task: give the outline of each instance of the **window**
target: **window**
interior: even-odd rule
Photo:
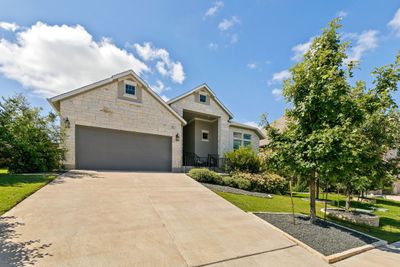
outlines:
[[[206,103],[207,99],[207,96],[202,94],[200,94],[199,97],[199,101],[202,103]]]
[[[202,130],[202,141],[209,141],[209,131],[205,130]]]
[[[136,87],[133,85],[129,84],[125,84],[125,94],[129,95],[130,96],[135,96],[136,94]]]
[[[251,135],[249,134],[243,134],[243,146],[247,146],[251,145]]]
[[[242,144],[242,133],[236,132],[234,132],[233,135],[233,149],[235,150],[239,148]]]
[[[243,134],[239,132],[234,132],[233,135],[233,149],[235,149],[235,150],[242,146],[250,146],[251,144],[251,134]]]

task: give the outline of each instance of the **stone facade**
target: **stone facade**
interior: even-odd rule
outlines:
[[[54,108],[59,112],[62,123],[68,118],[69,127],[64,127],[66,133],[65,146],[67,150],[65,165],[69,170],[76,167],[76,153],[75,148],[76,126],[86,126],[133,132],[171,137],[172,143],[172,171],[182,171],[183,143],[183,126],[185,122],[183,118],[185,110],[209,119],[212,128],[209,132],[209,136],[214,139],[209,144],[212,148],[202,154],[217,153],[222,157],[227,152],[233,150],[233,131],[252,134],[252,144],[255,151],[259,150],[259,133],[254,129],[232,125],[232,115],[221,103],[207,86],[203,85],[172,101],[169,106],[150,89],[141,78],[132,71],[128,71],[113,76],[110,78],[49,99]],[[135,86],[136,93],[129,95],[125,94],[125,83]],[[207,96],[206,101],[200,102],[200,94]]]
[[[66,129],[66,146],[67,150],[66,161],[66,167],[70,169],[75,167],[75,125],[100,127],[119,130],[130,131],[167,136],[171,136],[172,140],[172,171],[180,171],[182,166],[182,138],[177,141],[175,137],[177,134],[182,137],[182,122],[169,110],[164,106],[151,94],[147,90],[139,81],[135,81],[139,84],[138,90],[141,90],[141,103],[134,102],[122,99],[118,97],[118,80],[60,101],[60,112],[61,118],[67,118],[70,122],[70,127]],[[132,77],[128,79],[134,80]]]
[[[186,110],[206,114],[218,117],[218,154],[222,156],[227,152],[231,150],[231,148],[229,145],[229,116],[214,99],[210,95],[206,89],[200,89],[199,92],[208,96],[209,102],[205,104],[197,101],[195,97],[199,94],[194,93],[187,96],[175,102],[170,105],[179,115],[183,116],[183,111]]]

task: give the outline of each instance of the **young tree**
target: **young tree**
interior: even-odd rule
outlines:
[[[288,129],[293,137],[293,151],[297,165],[303,175],[307,174],[310,191],[310,213],[311,221],[315,221],[316,217],[315,197],[316,193],[315,185],[317,173],[320,180],[335,179],[336,174],[331,172],[333,166],[337,165],[338,141],[343,135],[343,125],[350,123],[352,119],[348,117],[351,104],[349,93],[351,89],[347,81],[349,73],[344,62],[346,58],[345,50],[348,44],[341,42],[337,31],[341,26],[337,20],[333,20],[320,36],[314,40],[309,50],[305,55],[303,61],[295,65],[291,70],[291,78],[285,82],[283,91],[287,100],[292,103],[292,107],[286,111],[286,115],[289,119]]]
[[[305,55],[303,61],[295,65],[291,70],[291,77],[285,81],[283,90],[285,98],[292,105],[286,110],[287,128],[282,134],[275,130],[267,129],[270,140],[269,148],[275,151],[271,155],[271,162],[277,166],[284,165],[287,169],[308,180],[310,195],[310,216],[312,221],[316,219],[315,201],[316,189],[315,191],[316,176],[325,185],[338,182],[345,187],[347,197],[346,208],[349,209],[350,195],[354,190],[368,189],[377,184],[381,184],[386,180],[390,179],[397,164],[397,158],[389,160],[384,157],[390,149],[398,148],[400,125],[400,117],[395,101],[390,94],[397,89],[397,84],[400,79],[400,55],[394,64],[377,69],[373,72],[376,77],[373,89],[367,90],[364,82],[358,82],[355,87],[351,87],[347,81],[352,75],[353,62],[347,63],[345,51],[348,43],[341,43],[337,30],[341,26],[337,19],[332,21],[319,37],[315,38],[309,50]]]
[[[32,108],[27,101],[22,95],[18,95],[8,98],[4,98],[0,102],[0,160],[13,172],[26,172],[49,171],[60,168],[64,155],[64,150],[59,145],[62,140],[62,135],[59,128],[55,123],[56,117],[52,112],[46,116],[40,115],[41,110],[37,108]]]
[[[319,37],[315,38],[308,52],[304,55],[304,59],[291,68],[291,77],[284,84],[283,93],[287,101],[291,104],[285,113],[287,120],[287,129],[281,134],[269,130],[270,147],[281,147],[277,152],[281,158],[280,162],[292,162],[288,167],[299,176],[308,180],[310,195],[310,219],[313,223],[316,219],[316,208],[315,203],[317,174],[319,180],[326,184],[326,179],[337,179],[337,173],[332,172],[332,166],[337,166],[339,160],[340,141],[345,134],[343,129],[344,125],[350,124],[354,116],[351,111],[352,105],[352,100],[350,96],[351,88],[347,81],[351,71],[352,65],[345,65],[346,56],[345,51],[347,44],[340,42],[340,37],[336,31],[340,28],[339,19],[334,19]]]
[[[395,63],[375,69],[373,73],[375,79],[373,83],[374,87],[370,89],[366,88],[365,82],[358,81],[353,91],[353,98],[356,105],[356,109],[361,110],[361,116],[357,121],[348,127],[348,132],[346,137],[353,136],[355,142],[348,142],[345,148],[347,151],[347,164],[341,167],[345,171],[340,179],[340,183],[346,186],[346,210],[350,209],[350,194],[355,191],[360,192],[376,188],[380,188],[385,184],[389,183],[397,172],[398,160],[397,154],[387,158],[388,152],[392,150],[398,151],[400,140],[400,116],[397,105],[392,95],[397,89],[397,85],[400,80],[400,52]]]

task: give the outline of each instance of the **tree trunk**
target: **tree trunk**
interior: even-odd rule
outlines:
[[[350,190],[347,189],[346,192],[346,201],[345,210],[348,211],[350,210]]]
[[[289,186],[290,186],[290,195],[291,199],[292,211],[293,223],[295,226],[295,221],[294,206],[293,197],[292,184],[293,178],[291,178]]]
[[[326,221],[327,208],[328,198],[328,191],[326,186],[325,191],[325,200],[324,215],[324,220]]]
[[[316,191],[316,173],[315,169],[311,171],[311,173],[309,182],[310,200],[310,220],[313,224],[316,220],[316,203],[315,199]]]

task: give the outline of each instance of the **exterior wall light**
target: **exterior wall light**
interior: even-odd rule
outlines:
[[[70,122],[67,116],[64,120],[64,124],[65,128],[70,128]]]
[[[180,140],[180,136],[178,132],[175,137],[176,141],[179,141]]]

